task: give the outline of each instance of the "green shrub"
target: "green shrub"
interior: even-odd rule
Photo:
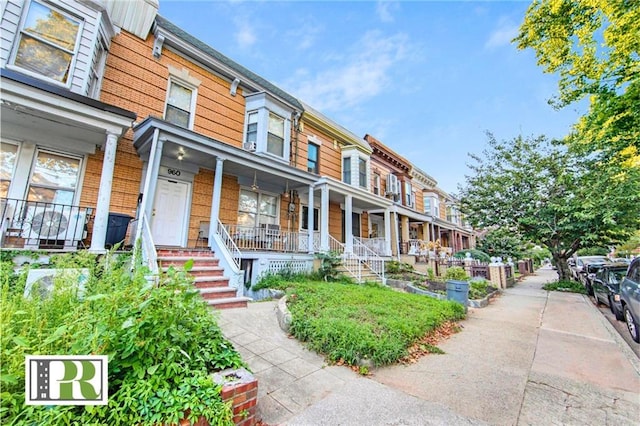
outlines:
[[[466,272],[464,268],[458,266],[455,266],[447,268],[445,275],[445,279],[448,280],[469,281],[469,277]]]
[[[544,290],[550,291],[573,292],[575,293],[588,294],[584,285],[578,282],[569,280],[563,280],[545,284],[543,287]]]
[[[391,274],[398,274],[410,272],[413,272],[414,270],[413,266],[407,263],[396,261],[398,260],[393,260],[385,262],[385,269],[386,273]]]
[[[296,338],[307,343],[310,348],[325,355],[330,362],[342,361],[350,365],[356,365],[360,359],[370,359],[376,366],[394,363],[408,354],[407,349],[418,340],[448,320],[458,320],[464,317],[464,308],[458,303],[438,300],[419,295],[397,292],[379,285],[367,285],[363,286],[340,283],[309,282],[293,284],[287,291],[288,297],[288,306],[292,315],[291,332]]]
[[[24,298],[20,289],[24,287],[24,275],[2,280],[1,342],[0,365],[2,392],[0,423],[28,425],[43,424],[133,424],[140,425],[177,424],[187,410],[192,421],[202,415],[215,425],[232,425],[232,413],[220,398],[218,385],[213,383],[209,375],[212,371],[243,366],[241,358],[228,341],[224,339],[214,317],[184,271],[171,270],[161,277],[159,285],[147,282],[144,268],[136,268],[133,277],[124,266],[125,262],[110,254],[99,260],[84,253],[78,257],[78,266],[71,257],[61,257],[58,264],[67,267],[92,266],[94,271],[85,286],[83,297],[79,299],[76,285],[63,277],[55,279],[51,296]],[[105,354],[109,356],[109,403],[105,406],[24,406],[24,357],[28,354],[74,355]]]
[[[321,260],[321,265],[318,272],[322,280],[327,281],[337,281],[340,274],[339,273],[338,268],[341,264],[342,260],[338,252],[329,252],[327,253],[320,253],[316,254],[316,257]]]
[[[489,283],[487,280],[477,280],[475,279],[469,282],[469,299],[479,299],[483,298],[487,295],[488,291]]]

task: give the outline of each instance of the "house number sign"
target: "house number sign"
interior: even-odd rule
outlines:
[[[169,175],[176,176],[180,176],[181,174],[180,170],[169,168],[167,168],[167,172]]]

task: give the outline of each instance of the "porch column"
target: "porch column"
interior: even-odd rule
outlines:
[[[385,253],[388,257],[392,255],[391,244],[392,239],[391,230],[391,212],[390,207],[384,210],[385,241],[386,245],[385,249]]]
[[[424,241],[428,242],[430,239],[429,223],[427,222],[423,222],[422,226],[423,240]]]
[[[217,229],[219,217],[219,213],[221,200],[223,163],[226,158],[217,157],[214,175],[213,190],[211,206],[208,242],[210,248]]]
[[[345,198],[345,251],[349,253],[353,252],[353,242],[352,219],[352,195],[346,195]]]
[[[314,184],[309,185],[308,199],[308,214],[307,221],[308,225],[307,229],[308,235],[307,234],[308,242],[308,253],[313,255],[314,251],[314,231],[315,227],[314,218]]]
[[[107,136],[104,151],[103,163],[95,215],[91,242],[90,251],[98,253],[105,252],[105,244],[108,222],[113,176],[117,147],[118,135],[107,131]]]
[[[324,184],[321,188],[321,200],[320,223],[320,248],[321,252],[327,252],[330,250],[329,241],[329,190],[328,185]]]
[[[159,139],[159,130],[155,129],[151,147],[149,161],[147,167],[143,192],[142,209],[142,213],[144,216],[139,217],[139,221],[146,220],[150,226],[154,201],[156,185],[162,153],[164,141]],[[137,239],[141,236],[142,227],[138,226],[138,231]]]
[[[409,241],[410,237],[410,231],[409,220],[408,216],[402,216],[401,219],[401,237],[402,241],[407,242]]]

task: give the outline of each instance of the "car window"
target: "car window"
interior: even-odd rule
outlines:
[[[630,270],[628,275],[631,280],[637,283],[640,283],[640,268],[640,264],[636,263]]]
[[[613,284],[617,284],[618,283],[625,277],[626,273],[626,271],[620,270],[613,270],[609,272],[609,283]]]

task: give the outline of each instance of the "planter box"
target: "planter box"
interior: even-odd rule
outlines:
[[[214,381],[219,384],[223,385],[221,392],[221,396],[224,402],[230,402],[233,413],[233,421],[238,426],[252,426],[257,423],[256,414],[257,408],[258,380],[248,371],[243,368],[234,370],[230,369],[212,375]],[[206,426],[198,422],[196,425],[201,426]]]

